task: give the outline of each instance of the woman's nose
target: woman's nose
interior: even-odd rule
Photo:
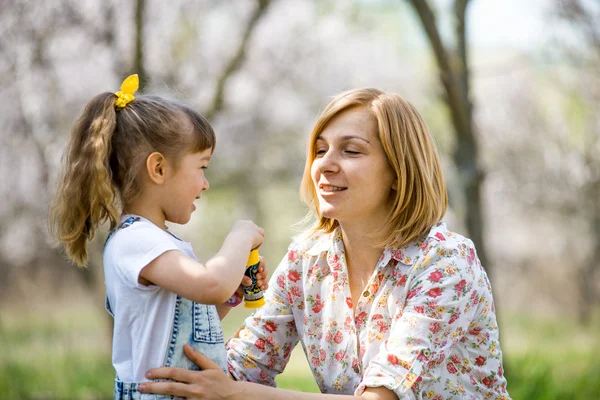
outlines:
[[[321,157],[315,160],[315,162],[318,162],[318,168],[321,173],[330,172],[339,172],[339,162],[337,154],[333,150],[329,150]]]
[[[204,190],[208,190],[209,188],[209,183],[208,179],[204,178],[205,182],[203,191]]]

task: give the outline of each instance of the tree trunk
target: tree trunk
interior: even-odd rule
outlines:
[[[144,45],[143,41],[144,35],[145,0],[136,0],[135,7],[135,44],[133,68],[133,73],[139,74],[142,79],[140,79],[140,91],[143,91],[144,86],[147,79],[144,61]]]
[[[464,221],[470,237],[476,246],[479,259],[484,267],[490,272],[491,266],[488,261],[485,240],[484,225],[485,221],[481,196],[484,175],[479,164],[477,137],[473,122],[473,109],[470,99],[470,82],[468,56],[468,49],[466,37],[466,12],[470,0],[456,0],[454,4],[455,20],[456,49],[451,49],[443,43],[437,27],[435,16],[427,0],[408,0],[419,17],[423,28],[430,43],[438,68],[441,83],[444,89],[444,100],[448,107],[456,139],[455,149],[453,153],[453,158],[458,171],[461,190],[464,194],[465,204]]]

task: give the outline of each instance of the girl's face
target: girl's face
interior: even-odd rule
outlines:
[[[331,120],[316,140],[315,145],[316,156],[311,167],[311,174],[317,195],[320,213],[324,217],[337,220],[342,225],[347,221],[363,221],[371,223],[384,220],[389,210],[391,190],[397,187],[396,177],[388,161],[377,134],[377,122],[365,107],[356,107],[343,112]]]
[[[167,200],[163,206],[163,210],[166,220],[172,222],[179,224],[184,224],[189,222],[192,213],[196,208],[193,202],[200,198],[203,191],[209,189],[209,183],[205,176],[205,171],[212,155],[212,149],[210,148],[203,151],[195,153],[188,153],[179,160],[179,164],[176,169],[170,168],[165,181],[165,190],[167,194]]]

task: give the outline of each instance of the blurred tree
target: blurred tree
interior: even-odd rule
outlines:
[[[476,129],[473,122],[473,107],[470,91],[470,76],[466,27],[466,16],[469,0],[454,0],[454,17],[455,47],[453,48],[443,42],[436,20],[436,16],[428,0],[408,0],[417,14],[428,39],[438,67],[440,81],[444,90],[443,98],[448,107],[456,138],[453,156],[458,172],[458,181],[464,194],[465,203],[464,208],[464,220],[470,236],[476,245],[479,259],[485,268],[490,272],[491,266],[488,261],[485,238],[485,219],[481,196],[484,174],[479,158],[479,149]]]
[[[576,188],[577,197],[561,207],[570,209],[572,214],[580,217],[586,222],[591,248],[578,271],[578,283],[580,299],[579,319],[582,324],[590,324],[594,309],[600,302],[599,288],[600,278],[600,117],[597,111],[600,107],[600,2],[591,0],[557,0],[556,5],[556,15],[560,21],[567,24],[571,33],[559,39],[560,46],[575,68],[575,78],[566,82],[562,80],[566,90],[566,113],[570,135],[566,136],[559,144],[566,157],[578,167],[569,173],[580,171],[585,179],[569,179],[570,184],[579,183]]]
[[[63,254],[49,246],[45,226],[47,207],[49,198],[47,190],[52,181],[51,176],[55,168],[55,147],[61,140],[60,132],[64,130],[68,110],[76,104],[72,93],[63,91],[61,75],[65,73],[63,56],[60,45],[67,37],[74,40],[73,51],[83,41],[87,40],[99,47],[105,46],[109,50],[114,43],[112,6],[108,4],[91,18],[78,1],[62,0],[50,4],[13,0],[6,0],[0,11],[0,22],[2,33],[0,40],[0,89],[1,95],[0,106],[6,110],[13,110],[0,116],[3,133],[1,137],[3,144],[0,148],[0,172],[3,177],[0,193],[2,197],[0,239],[0,273],[4,277],[0,282],[0,288],[5,289],[12,285],[16,276],[34,280],[41,275],[50,282],[59,282],[70,272],[64,266]],[[93,274],[83,274],[84,281],[90,284],[94,281]],[[2,290],[3,294],[10,291]]]

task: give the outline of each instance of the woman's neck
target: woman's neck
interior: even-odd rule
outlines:
[[[340,225],[344,246],[347,266],[349,271],[356,270],[360,270],[368,274],[374,270],[379,259],[385,247],[375,245],[376,239],[370,230],[361,229],[358,225],[353,229]]]

